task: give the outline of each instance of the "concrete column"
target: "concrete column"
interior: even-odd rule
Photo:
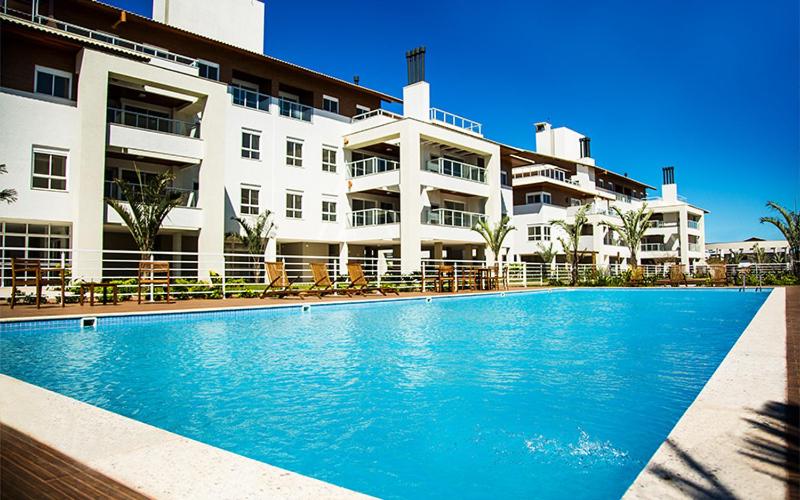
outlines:
[[[349,255],[349,250],[347,242],[341,242],[339,246],[338,267],[338,271],[340,275],[347,275],[347,267]]]
[[[272,262],[276,261],[277,255],[277,240],[274,238],[269,238],[267,241],[267,245],[265,251],[265,261]]]
[[[432,254],[433,259],[437,260],[441,260],[443,257],[443,243],[439,241],[435,242],[434,241],[433,252],[433,256]]]
[[[198,252],[210,258],[199,259],[198,273],[200,279],[208,279],[209,271],[224,268],[224,261],[225,203],[225,177],[224,173],[226,140],[226,108],[229,104],[229,95],[221,88],[208,94],[202,116],[201,138],[203,138],[205,147],[203,160],[199,170],[199,201],[198,206],[202,208],[203,222],[198,239]]]
[[[400,226],[401,274],[408,274],[420,271],[421,267],[421,255],[420,214],[422,209],[420,179],[421,167],[421,151],[420,136],[415,122],[406,120],[400,134],[400,209],[401,217]]]
[[[182,252],[182,236],[179,232],[171,235],[171,251],[178,253]],[[182,255],[175,255],[170,259],[173,263],[173,267],[175,270],[175,275],[179,277],[182,276]]]
[[[680,262],[684,269],[688,271],[689,262],[688,251],[688,214],[686,206],[681,206],[679,210],[679,220],[677,229],[679,233],[679,243],[680,247],[679,254]]]

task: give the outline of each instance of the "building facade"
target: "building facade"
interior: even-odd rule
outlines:
[[[741,241],[708,243],[706,246],[707,258],[714,258],[724,260],[736,257],[741,256],[742,260],[752,262],[756,260],[756,248],[762,249],[767,262],[784,263],[790,261],[790,248],[787,240],[766,240],[756,237],[752,237]]]
[[[265,255],[324,256],[343,262],[350,258],[387,256],[399,261],[402,274],[420,270],[422,258],[480,260],[488,258],[482,238],[470,228],[481,218],[494,223],[507,214],[518,229],[504,250],[510,260],[535,260],[538,244],[558,238],[548,221],[572,216],[578,204],[589,204],[592,230],[582,243],[593,264],[619,263],[628,256],[600,227],[612,204],[632,209],[647,201],[656,214],[641,259],[672,258],[688,264],[702,260],[704,212],[679,198],[673,181],[664,185],[661,199],[647,198],[648,186],[595,165],[588,151],[588,139],[568,129],[537,124],[535,152],[500,144],[485,137],[480,124],[431,106],[429,84],[424,81],[424,64],[418,51],[408,56],[409,82],[399,98],[263,55],[263,3],[237,0],[208,27],[202,22],[216,1],[154,1],[154,21],[92,0],[3,0],[0,15],[0,118],[5,135],[0,136],[0,161],[9,171],[0,181],[18,191],[18,202],[2,207],[0,222],[4,263],[11,256],[41,258],[70,249],[74,275],[90,279],[102,277],[107,254],[136,248],[121,218],[104,200],[121,197],[113,179],[121,178],[136,184],[159,172],[171,171],[182,203],[168,215],[155,250],[197,255],[184,265],[202,277],[223,267],[223,252],[238,250],[227,234],[241,230],[232,217],[253,218],[269,209],[278,227]],[[382,105],[403,102],[403,113],[388,112]]]

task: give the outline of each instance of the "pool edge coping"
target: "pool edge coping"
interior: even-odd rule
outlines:
[[[686,498],[694,495],[731,496],[738,498],[764,498],[785,499],[787,490],[787,473],[784,467],[757,462],[745,455],[748,440],[763,439],[765,435],[757,430],[758,424],[750,424],[754,420],[763,424],[766,419],[757,415],[757,408],[771,402],[787,404],[786,335],[786,291],[784,287],[773,287],[747,326],[706,383],[622,496],[626,500],[657,498]]]

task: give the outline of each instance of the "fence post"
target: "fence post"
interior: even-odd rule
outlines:
[[[522,273],[523,287],[527,289],[527,263],[522,263]]]
[[[154,302],[154,284],[151,282],[150,286],[149,295],[150,295],[149,300],[150,302]],[[154,256],[155,255],[151,254],[150,259],[151,263],[154,262]],[[152,266],[151,269],[151,281],[154,277],[153,275]]]
[[[226,299],[226,280],[227,276],[226,269],[226,262],[224,254],[223,255],[223,264],[221,273],[220,278],[221,276],[221,297],[223,300]]]

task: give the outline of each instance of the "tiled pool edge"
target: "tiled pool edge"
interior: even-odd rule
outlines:
[[[37,441],[64,454],[114,481],[148,497],[162,498],[370,498],[365,495],[216,448],[105,410],[4,375],[0,375],[0,422]]]
[[[785,499],[787,489],[785,468],[754,457],[767,454],[766,449],[779,449],[784,444],[774,434],[780,435],[783,428],[770,409],[786,405],[786,291],[782,288],[775,288],[707,383],[624,495],[625,499],[708,497],[761,498]]]

